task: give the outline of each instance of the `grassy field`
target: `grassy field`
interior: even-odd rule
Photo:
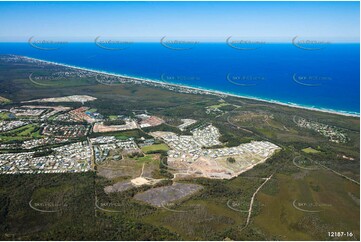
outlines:
[[[141,148],[144,153],[148,153],[160,151],[168,151],[169,149],[169,148],[166,144],[162,143],[163,144],[156,144],[148,146],[145,146]]]
[[[214,104],[216,105],[209,106],[209,108],[214,109],[223,107],[229,105],[229,104],[225,102],[221,102],[218,104]]]
[[[302,149],[303,152],[307,153],[316,154],[314,153],[318,153],[321,152],[317,150],[310,147]]]
[[[115,115],[109,115],[109,119],[113,121],[118,119],[119,118]]]
[[[88,110],[87,111],[91,113],[97,112],[97,109],[93,108]]]
[[[9,119],[9,115],[8,117],[9,113],[10,112],[0,112],[0,120],[5,120]]]
[[[0,141],[8,142],[9,141],[16,141],[39,138],[43,137],[40,134],[39,130],[39,126],[34,124],[29,124],[18,128],[4,133],[0,133]]]

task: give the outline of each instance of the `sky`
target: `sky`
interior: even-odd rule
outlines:
[[[137,41],[155,41],[164,36],[193,38],[204,41],[222,41],[230,36],[239,36],[273,42],[279,42],[288,41],[295,36],[301,36],[321,40],[337,42],[359,42],[360,28],[359,2],[0,2],[0,42],[26,42],[32,36],[39,38],[56,38],[63,41],[93,41],[96,36],[103,36],[117,38],[127,38]]]

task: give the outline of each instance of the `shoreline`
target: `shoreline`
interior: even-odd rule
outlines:
[[[247,99],[252,100],[285,106],[289,107],[309,110],[345,116],[361,118],[359,113],[353,113],[345,111],[319,108],[309,107],[296,104],[280,102],[281,101],[270,100],[254,97],[246,96],[220,91],[197,87],[188,86],[180,84],[169,83],[142,77],[135,77],[122,74],[111,73],[101,70],[95,70],[83,67],[80,67],[67,64],[50,61],[45,60],[26,56],[19,56],[27,59],[42,62],[49,64],[86,71],[92,72],[94,73],[117,77],[131,79],[137,81],[154,83],[155,84],[165,85],[188,89],[203,92],[210,95],[222,95],[232,97]]]

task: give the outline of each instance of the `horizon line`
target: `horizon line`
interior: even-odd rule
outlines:
[[[360,39],[359,41],[355,41],[349,40],[351,41],[328,41],[325,43],[322,42],[324,41],[319,41],[322,43],[314,43],[316,44],[361,44]],[[71,41],[66,40],[62,41],[58,41],[61,43],[53,42],[55,43],[37,43],[40,44],[65,44],[86,43],[96,43],[96,41],[95,40],[91,41]],[[249,43],[250,44],[292,44],[292,40],[288,41],[275,41],[257,40],[262,43],[253,42],[255,43]],[[137,41],[127,40],[127,42],[125,43],[114,43],[117,44],[127,44],[146,43],[161,43],[161,41]],[[227,43],[227,40],[221,41],[210,41],[212,40],[207,41],[203,41],[189,40],[191,41],[195,41],[197,45],[198,44],[217,43]],[[0,43],[11,43],[28,44],[32,42],[26,41],[1,41],[0,39]],[[242,44],[247,44],[246,42]],[[109,43],[107,44],[111,44],[113,43]],[[103,43],[106,44],[108,43]]]

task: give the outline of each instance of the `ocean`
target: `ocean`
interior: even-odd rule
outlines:
[[[0,54],[15,54],[80,67],[107,72],[183,85],[261,99],[269,101],[274,101],[306,107],[359,115],[360,111],[360,44],[329,44],[323,48],[310,50],[297,47],[291,43],[282,43],[264,44],[255,48],[243,49],[233,48],[225,43],[201,43],[195,44],[190,48],[170,48],[159,43],[130,43],[124,48],[103,48],[95,43],[63,43],[55,48],[39,48],[28,43],[0,43]]]

